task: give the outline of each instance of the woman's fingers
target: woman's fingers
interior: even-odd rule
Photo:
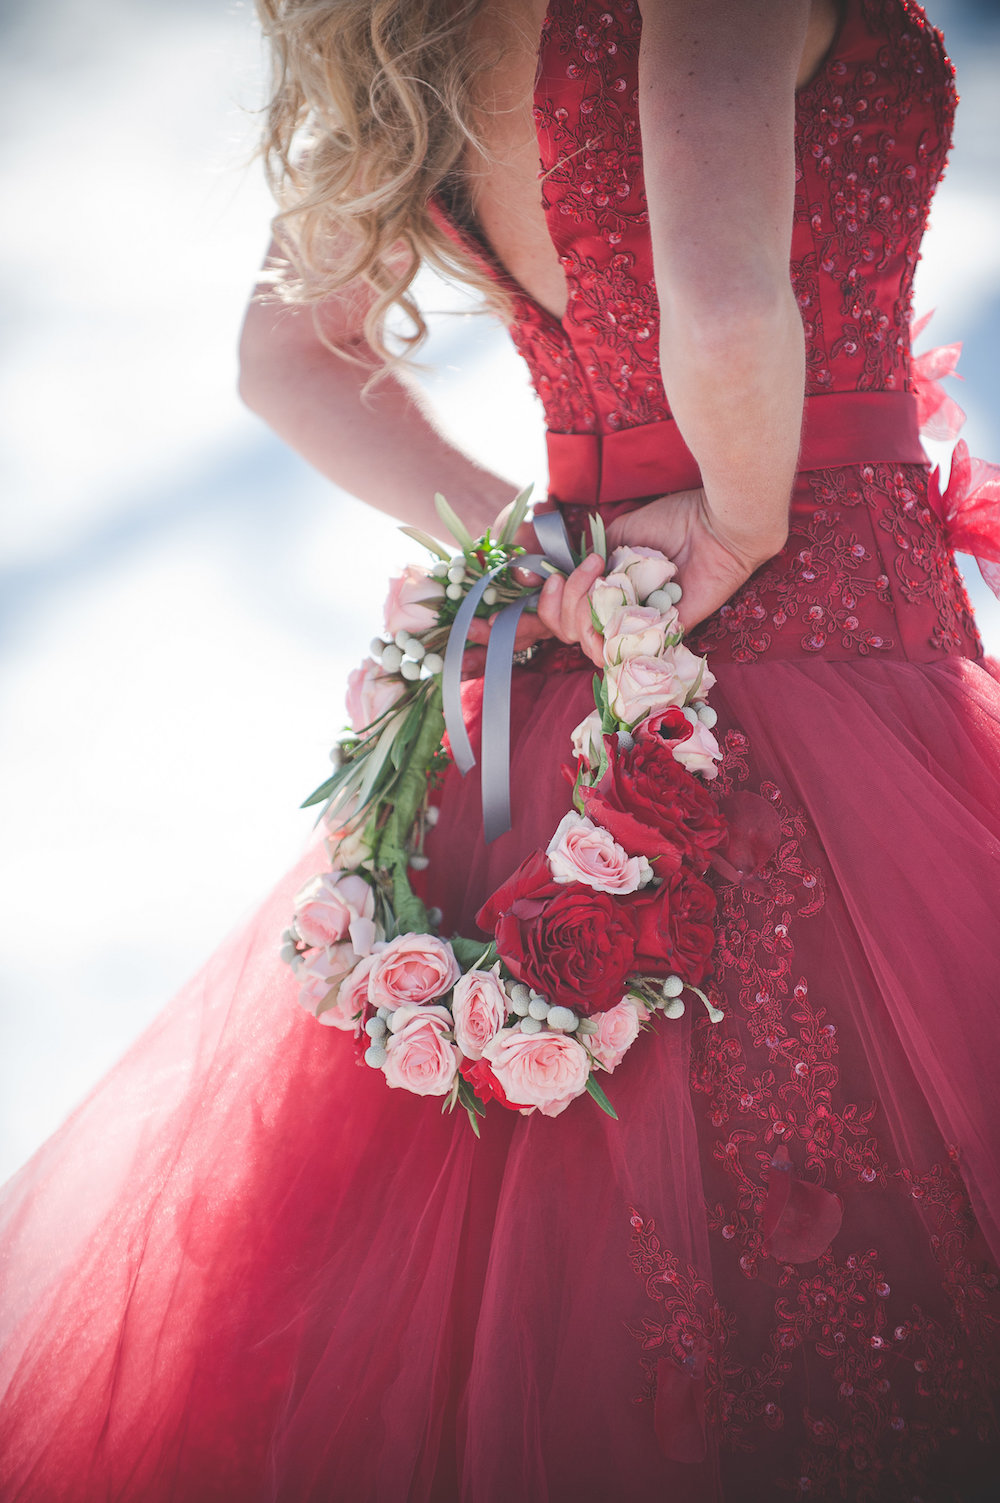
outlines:
[[[601,638],[593,627],[589,599],[590,588],[603,571],[604,562],[598,554],[591,555],[567,577],[552,575],[544,586],[539,600],[538,617],[555,636],[568,643],[578,643],[595,663],[601,663]]]
[[[536,614],[525,611],[520,618],[515,639],[515,650],[521,650],[553,635],[568,644],[579,644],[588,657],[600,667],[602,663],[602,638],[593,625],[589,600],[589,589],[604,570],[604,562],[598,554],[591,555],[568,576],[553,574],[546,579],[541,591]],[[495,616],[488,618],[475,617],[469,625],[468,640],[481,648],[488,643]],[[473,651],[466,662],[478,662],[478,655]]]

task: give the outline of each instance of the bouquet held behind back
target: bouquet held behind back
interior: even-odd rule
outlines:
[[[439,934],[441,912],[426,907],[409,880],[427,866],[423,835],[437,818],[434,795],[450,759],[464,772],[474,761],[458,702],[462,659],[470,619],[496,613],[487,660],[484,707],[483,764],[484,822],[488,839],[510,827],[507,777],[510,653],[518,616],[535,598],[514,570],[570,570],[576,563],[557,512],[534,519],[549,556],[528,555],[513,542],[530,497],[523,492],[498,535],[473,538],[441,496],[437,508],[461,548],[453,557],[427,535],[403,528],[436,557],[429,567],[412,565],[390,582],[382,636],[373,640],[370,657],[350,675],[347,702],[351,725],[332,752],[335,772],[306,802],[323,806],[330,866],[301,889],[281,950],[299,980],[299,1000],[320,1022],[354,1035],[367,1065],[382,1072],[387,1085],[465,1107],[474,1130],[491,1099],[510,1110],[556,1116],[585,1092],[612,1117],[617,1114],[601,1084],[655,1017],[677,1018],[685,1011],[684,992],[697,994],[715,1022],[723,1016],[702,989],[713,941],[714,894],[703,878],[726,828],[706,784],[716,775],[715,713],[706,701],[714,679],[706,663],[683,646],[674,564],[654,549],[619,547],[608,556],[601,520],[592,519],[592,547],[606,559],[606,572],[590,587],[591,618],[603,641],[603,671],[594,676],[595,709],[572,733],[571,806],[544,849],[533,852],[481,907],[476,922],[491,939]]]

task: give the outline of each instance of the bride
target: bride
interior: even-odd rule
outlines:
[[[714,870],[713,994],[724,1013],[655,1028],[613,1073],[617,1122],[581,1102],[554,1119],[496,1111],[477,1142],[461,1123],[358,1067],[351,1042],[303,1013],[277,949],[297,892],[325,863],[319,842],[5,1193],[2,1499],[27,1500],[567,1500],[974,1500],[995,1477],[1000,1198],[997,1152],[1000,702],[950,550],[959,542],[997,563],[980,476],[963,462],[943,498],[931,480],[917,430],[940,404],[908,345],[911,282],[926,214],[950,144],[955,84],[942,41],[915,0],[619,0],[607,5],[535,0],[258,0],[277,66],[265,145],[281,205],[269,278],[248,311],[241,344],[243,398],[326,476],[404,522],[436,534],[439,490],[478,534],[512,501],[512,488],[445,441],[416,397],[384,321],[400,308],[422,332],[409,287],[425,260],[479,289],[509,325],[547,413],[550,496],[575,541],[598,511],[612,543],[660,549],[676,561],[687,642],[710,661],[722,759],[712,790],[729,831]],[[551,579],[519,631],[512,695],[512,827],[487,845],[475,783],[446,770],[424,876],[444,934],[475,934],[477,912],[565,815],[570,732],[588,710],[598,643],[587,596],[603,565],[595,556]],[[467,657],[464,712],[476,736],[486,621]]]

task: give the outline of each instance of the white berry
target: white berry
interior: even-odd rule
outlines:
[[[482,597],[483,604],[490,605],[495,603],[498,597],[497,592],[492,586],[488,586],[484,591]]]
[[[420,664],[410,658],[406,658],[402,662],[399,669],[401,676],[408,681],[414,681],[420,678]]]
[[[380,660],[387,644],[380,636],[372,639],[369,649],[371,654],[375,659]]]
[[[466,577],[466,570],[463,562],[455,562],[447,569],[447,577],[451,583],[460,583],[464,581]]]
[[[684,989],[684,984],[681,978],[676,975],[671,975],[664,979],[661,986],[661,990],[664,997],[671,998],[680,996]]]
[[[525,1034],[536,1034],[542,1031],[542,1022],[534,1017],[528,1016],[522,1018],[520,1025],[520,1031]]]
[[[429,865],[429,858],[425,855],[416,851],[409,858],[408,864],[413,870],[420,871],[425,870]]]
[[[714,708],[707,704],[700,704],[698,708],[698,719],[710,730],[717,724],[718,716]]]
[[[458,600],[462,598],[464,592],[460,584],[453,582],[446,587],[446,597],[452,600]]]
[[[569,1033],[576,1030],[578,1022],[577,1016],[571,1009],[560,1006],[553,1006],[549,1011],[546,1020],[550,1029],[562,1032]]]
[[[386,1049],[380,1044],[373,1043],[366,1050],[364,1054],[365,1063],[374,1068],[380,1068],[386,1063],[387,1057]]]
[[[540,998],[534,998],[529,1002],[528,1009],[528,1014],[532,1019],[541,1020],[547,1019],[550,1009],[548,1002]]]
[[[399,668],[403,658],[403,652],[396,644],[392,643],[386,646],[382,656],[382,668],[389,673],[395,673]]]
[[[423,660],[423,666],[429,674],[435,675],[441,673],[444,665],[442,657],[438,653],[431,652],[426,654]]]
[[[673,997],[667,1001],[662,1009],[666,1017],[671,1019],[678,1018],[684,1014],[685,1010],[685,1004],[682,998],[678,997]]]

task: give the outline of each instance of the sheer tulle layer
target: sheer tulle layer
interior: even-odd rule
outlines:
[[[618,1124],[582,1100],[556,1121],[494,1114],[477,1144],[463,1121],[396,1091],[358,1062],[352,1042],[301,1014],[275,948],[297,886],[324,862],[315,846],[240,935],[231,940],[5,1193],[3,1247],[7,1317],[2,1498],[11,1501],[379,1500],[758,1499],[806,1475],[815,1497],[973,1497],[997,1459],[975,1441],[995,1393],[995,1279],[982,1236],[1000,1244],[995,988],[1000,904],[1000,696],[993,676],[958,657],[929,667],[900,663],[724,665],[714,697],[729,735],[724,786],[765,798],[781,815],[781,840],[758,875],[719,889],[721,1026],[687,1017],[644,1038],[607,1084]],[[568,803],[560,771],[571,728],[588,709],[589,672],[548,676],[515,675],[514,829],[488,849],[481,844],[476,779],[447,778],[429,873],[430,892],[464,933],[485,893],[549,833]],[[830,1247],[801,1262],[768,1257],[760,1233],[770,1204],[791,1188],[804,1247],[839,1197],[843,1222]]]

